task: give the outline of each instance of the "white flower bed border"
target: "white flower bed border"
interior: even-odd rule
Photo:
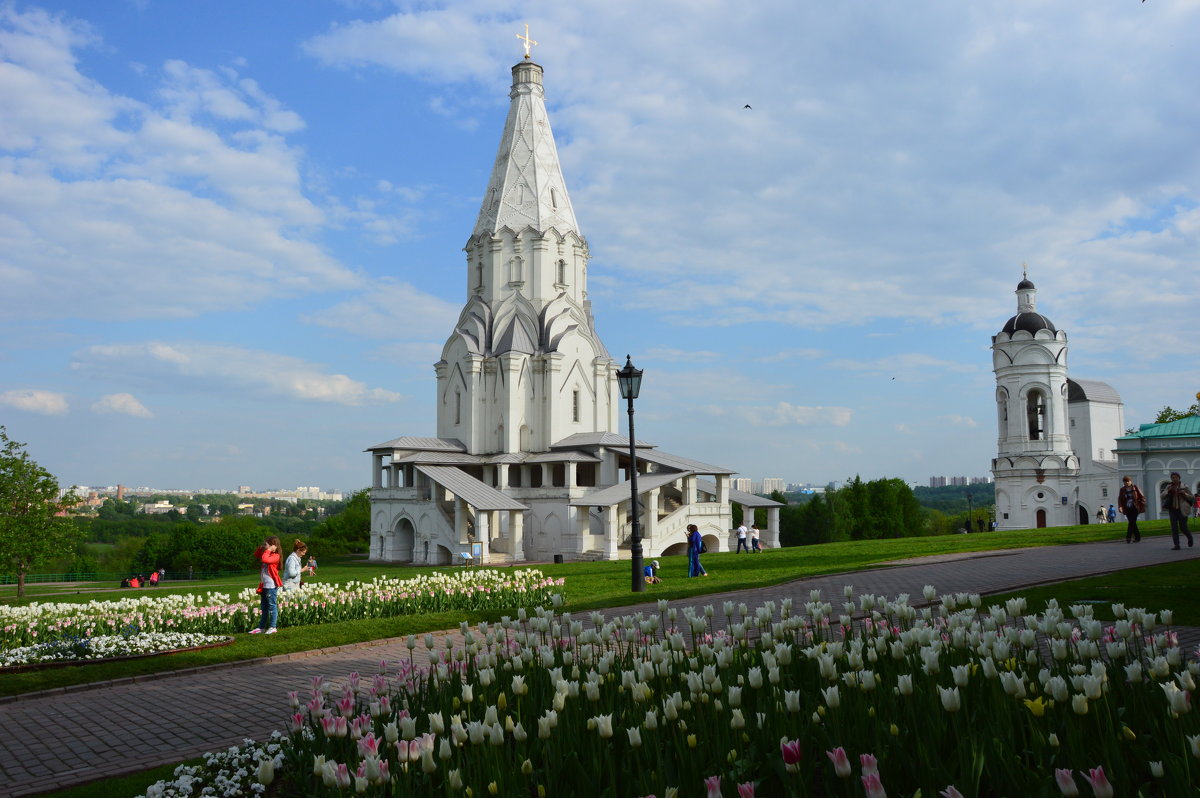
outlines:
[[[56,641],[0,651],[0,671],[5,672],[58,666],[120,661],[181,651],[214,647],[231,643],[235,640],[230,636],[175,632],[150,632],[132,635],[103,635],[71,641]],[[88,653],[80,652],[79,642]]]

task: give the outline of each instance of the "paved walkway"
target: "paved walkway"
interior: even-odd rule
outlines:
[[[288,718],[287,691],[306,688],[314,675],[344,678],[350,672],[374,673],[380,660],[396,661],[410,656],[401,639],[394,639],[339,649],[180,672],[0,700],[0,797],[29,795],[184,760],[284,728]],[[674,602],[674,606],[714,604],[718,609],[714,620],[722,621],[721,601],[743,601],[752,606],[790,596],[801,606],[812,589],[822,589],[824,598],[838,606],[844,585],[853,584],[857,592],[889,597],[908,592],[914,605],[923,602],[922,587],[931,583],[941,592],[999,593],[1052,582],[1178,560],[1200,558],[1200,548],[1171,551],[1169,538],[1153,537],[1133,546],[1122,541],[952,555],[914,560],[875,570],[810,578],[771,587],[705,596]],[[1179,629],[1181,640],[1191,650],[1200,640],[1200,629]],[[655,607],[651,604],[608,611],[609,616]]]

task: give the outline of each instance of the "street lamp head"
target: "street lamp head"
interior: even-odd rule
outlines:
[[[631,361],[631,357],[627,354],[627,362],[623,368],[617,371],[616,376],[617,376],[620,393],[623,399],[636,399],[639,394],[643,371],[634,367]]]

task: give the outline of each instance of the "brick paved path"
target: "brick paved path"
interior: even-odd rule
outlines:
[[[351,672],[374,673],[381,659],[395,661],[410,655],[401,639],[392,639],[337,649],[151,676],[0,700],[0,797],[27,795],[173,763],[284,728],[289,713],[286,692],[306,689],[312,676],[344,677]],[[1045,583],[1200,556],[1200,548],[1171,551],[1169,538],[1153,537],[1133,546],[1120,541],[931,557],[868,571],[809,578],[771,587],[704,596],[673,602],[673,606],[714,604],[718,610],[713,621],[724,621],[719,607],[724,600],[744,601],[750,606],[791,596],[800,606],[817,587],[836,608],[843,599],[843,585],[853,584],[857,592],[889,597],[908,592],[914,605],[922,602],[923,585],[932,584],[941,592],[999,593]],[[1200,629],[1178,629],[1186,651],[1200,642]],[[606,615],[620,615],[655,605],[607,610]],[[418,660],[425,646],[417,647]]]

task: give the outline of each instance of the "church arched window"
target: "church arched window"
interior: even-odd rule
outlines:
[[[557,198],[556,191],[553,187],[550,190],[550,196],[551,206],[553,210],[557,210],[558,207],[557,202]]]
[[[515,256],[509,260],[508,267],[508,282],[513,283],[518,283],[523,282],[523,259],[519,256]]]
[[[1028,393],[1026,411],[1029,440],[1044,440],[1046,432],[1045,422],[1046,418],[1046,406],[1045,395],[1039,390],[1033,390]]]
[[[566,265],[565,260],[561,259],[557,263],[556,282],[561,285],[566,285]]]
[[[455,392],[455,425],[459,425],[461,422],[461,392],[457,390]]]
[[[580,399],[580,393],[579,389],[574,389],[572,395],[572,410],[573,422],[579,423],[581,414]]]

